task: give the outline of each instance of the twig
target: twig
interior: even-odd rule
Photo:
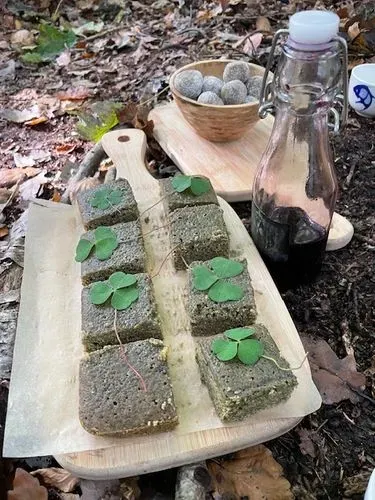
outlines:
[[[157,205],[167,197],[170,196],[167,194],[162,197],[156,202],[155,203],[144,210],[143,211],[139,216],[140,219],[144,214]]]
[[[358,233],[354,233],[354,238],[362,242],[364,242],[373,247],[375,247],[375,240],[371,238],[365,236]]]
[[[349,187],[351,183],[352,179],[354,175],[357,164],[356,162],[353,162],[350,169],[348,176],[346,178],[344,183],[346,187]]]
[[[118,31],[119,31],[126,28],[122,25],[120,26],[114,27],[95,34],[84,38],[83,41],[88,42],[88,41],[92,41],[96,39],[107,35],[108,34]]]
[[[163,94],[165,92],[169,90],[170,86],[168,84],[166,87],[156,94],[147,100],[138,104],[141,106],[144,106],[151,102],[156,98]]]
[[[168,223],[162,226],[160,226],[149,231],[145,233],[143,233],[143,234],[140,238],[147,236],[152,233],[161,229],[166,228],[170,226],[170,225],[169,221]]]
[[[120,355],[128,366],[139,379],[141,383],[143,391],[147,393],[147,388],[144,380],[140,373],[136,370],[134,366],[129,362],[125,353],[125,349],[123,343],[122,343],[117,330],[117,309],[115,309],[114,324],[114,328],[115,334],[120,346],[120,351],[121,351]]]
[[[177,33],[178,35],[193,31],[201,35],[202,38],[205,38],[205,35],[201,29],[194,27],[190,27],[177,31]]]
[[[342,338],[345,348],[347,355],[354,356],[354,350],[351,344],[351,339],[350,341],[351,336],[349,328],[347,319],[346,318],[341,322],[340,326],[342,330],[343,334],[342,333]]]
[[[54,20],[57,19],[58,13],[60,8],[63,1],[64,0],[59,0],[59,1],[55,10],[52,16],[53,21]]]
[[[100,142],[98,142],[85,156],[76,173],[68,182],[65,192],[62,196],[61,202],[65,203],[69,203],[69,197],[72,187],[79,181],[85,177],[91,176],[97,169],[100,163],[106,156],[106,154]]]
[[[287,368],[281,367],[278,363],[274,358],[263,355],[261,357],[267,360],[269,360],[273,362],[277,367],[279,369],[283,371],[294,371],[300,369],[305,361],[308,355],[308,353],[305,353],[305,355],[299,366],[291,368]]]

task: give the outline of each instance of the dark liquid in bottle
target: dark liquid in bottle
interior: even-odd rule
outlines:
[[[278,288],[282,291],[313,281],[320,270],[328,236],[328,232],[321,226],[312,221],[303,210],[293,207],[276,207],[268,217],[253,203],[252,208],[252,222],[251,227],[252,237]]]

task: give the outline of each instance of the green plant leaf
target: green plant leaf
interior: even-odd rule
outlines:
[[[99,142],[103,135],[116,126],[119,122],[117,114],[117,111],[123,107],[124,104],[108,101],[94,103],[89,110],[78,114],[79,121],[76,126],[77,131],[81,137],[87,140],[95,142]]]
[[[186,190],[191,187],[192,178],[191,176],[181,175],[176,175],[172,180],[172,185],[176,192],[182,192]]]
[[[238,357],[242,363],[248,365],[252,365],[256,363],[260,358],[263,354],[264,350],[263,344],[259,341],[254,339],[247,339],[239,342],[238,345]]]
[[[25,62],[36,63],[52,60],[67,48],[72,47],[76,41],[76,36],[72,30],[60,30],[53,25],[45,24],[41,24],[39,27],[39,36],[37,42],[37,48],[21,57]]]
[[[116,233],[109,227],[105,226],[98,226],[95,230],[94,235],[95,233],[95,240],[98,241],[108,238],[114,238],[116,237]]]
[[[237,342],[233,342],[228,340],[220,339],[215,339],[212,344],[211,348],[214,353],[220,361],[228,361],[234,358],[237,354],[238,345]]]
[[[112,205],[117,205],[121,202],[123,198],[123,194],[121,190],[120,189],[116,189],[111,191],[108,197],[109,200]]]
[[[95,255],[97,259],[102,261],[106,260],[112,256],[114,250],[118,247],[119,242],[118,244],[117,238],[107,238],[100,240],[95,243]]]
[[[206,193],[210,190],[211,186],[209,180],[201,177],[193,177],[192,176],[190,189],[192,193],[196,196],[198,196]]]
[[[94,246],[94,243],[86,239],[82,238],[78,243],[76,250],[75,260],[78,262],[83,262],[89,255],[91,251]]]
[[[228,259],[224,257],[216,257],[210,260],[210,265],[214,273],[220,278],[228,278],[236,276],[242,273],[244,269],[244,265],[242,263]]]
[[[98,305],[102,304],[108,300],[108,299],[111,295],[113,291],[113,289],[107,284],[108,283],[103,281],[101,282],[95,282],[91,287],[89,292],[89,296],[90,300],[93,304]]]
[[[109,284],[113,287],[114,290],[120,289],[126,287],[128,287],[137,283],[137,279],[134,275],[130,274],[127,274],[123,272],[115,272],[110,276],[108,280]]]
[[[139,290],[135,287],[125,287],[127,288],[122,288],[115,290],[112,296],[111,304],[114,309],[121,310],[127,309],[131,304],[137,300],[139,296]]]
[[[202,291],[209,289],[218,279],[206,266],[202,265],[198,265],[192,269],[193,281],[193,285],[195,289]]]
[[[210,287],[208,294],[209,298],[213,301],[217,303],[225,302],[230,301],[236,301],[242,299],[244,295],[244,292],[242,288],[236,285],[219,280]]]
[[[105,187],[95,192],[91,199],[90,198],[89,203],[92,207],[102,209],[100,210],[105,210],[112,206],[120,203],[123,198],[123,194],[121,190],[117,189],[113,190],[110,188],[105,188]],[[105,234],[101,232],[100,235]],[[102,237],[108,237],[107,235]],[[111,228],[107,228],[108,230]]]
[[[230,329],[224,332],[224,334],[227,338],[238,341],[245,339],[251,336],[255,333],[255,330],[252,328],[243,327],[239,327],[239,328]]]

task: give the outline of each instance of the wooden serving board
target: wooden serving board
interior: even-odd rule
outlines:
[[[261,157],[267,145],[273,126],[273,120],[271,116],[259,121],[240,140],[224,143],[217,143],[211,142],[199,136],[183,117],[180,111],[174,103],[155,107],[149,115],[154,122],[154,134],[156,139],[167,154],[183,173],[190,175],[204,175],[210,179],[217,194],[229,202],[251,201],[253,180]],[[336,212],[333,217],[328,243],[327,250],[336,250],[342,248],[350,242],[354,232],[352,224]]]
[[[304,362],[301,368],[295,372],[299,384],[289,401],[275,408],[266,410],[268,417],[256,416],[244,422],[227,426],[221,424],[186,433],[176,430],[165,434],[121,439],[113,446],[93,451],[66,454],[56,456],[57,461],[64,467],[80,477],[95,479],[124,477],[169,468],[223,454],[272,439],[286,432],[297,424],[303,416],[318,409],[322,400],[312,380],[308,363]],[[155,238],[154,242],[145,240],[147,255],[151,251],[152,257],[147,265],[152,273],[164,261],[161,272],[154,280],[155,295],[162,321],[164,341],[169,347],[168,359],[177,407],[184,407],[183,413],[199,424],[207,416],[200,414],[200,404],[209,396],[205,387],[201,386],[198,400],[188,401],[188,396],[180,391],[186,384],[201,384],[194,360],[194,342],[189,332],[188,319],[185,307],[186,271],[175,272],[171,259],[164,260],[169,248],[168,230],[164,229],[152,234],[150,239]],[[232,256],[241,256],[246,259],[253,285],[258,314],[257,321],[266,325],[283,355],[292,366],[297,366],[304,357],[304,350],[292,319],[250,237],[237,215],[225,201],[219,199],[229,233]],[[144,161],[146,142],[143,132],[136,130],[118,130],[106,134],[102,140],[103,147],[117,168],[117,177],[128,178],[141,211],[160,198],[158,182],[148,173]],[[164,204],[160,203],[149,214],[150,222],[146,222],[145,216],[141,217],[142,229],[145,235],[145,224],[154,224],[158,227],[165,222]],[[176,363],[183,364],[183,371],[179,367],[180,378],[177,378]],[[185,417],[179,414],[181,427]]]

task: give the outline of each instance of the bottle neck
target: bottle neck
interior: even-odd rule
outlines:
[[[319,50],[306,50],[306,46],[302,47],[290,40],[283,46],[274,82],[274,103],[277,109],[284,105],[288,106],[291,113],[308,116],[316,113],[327,114],[341,88],[341,63],[338,43],[334,41],[324,46],[318,46]]]

